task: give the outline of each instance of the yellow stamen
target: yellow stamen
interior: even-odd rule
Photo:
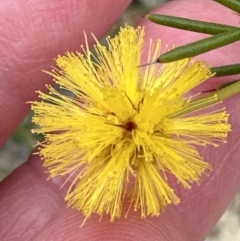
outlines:
[[[40,97],[43,101],[31,103],[34,113],[33,121],[41,127],[32,131],[45,135],[45,141],[39,144],[39,153],[45,161],[44,164],[48,169],[51,177],[69,175],[74,176],[72,184],[66,196],[66,200],[70,206],[82,211],[86,218],[90,217],[92,213],[97,213],[101,216],[105,213],[109,214],[111,221],[122,216],[123,203],[125,201],[136,210],[140,210],[142,218],[148,215],[159,215],[162,209],[171,203],[178,204],[180,200],[168,182],[168,176],[173,175],[185,188],[190,188],[193,182],[200,183],[201,175],[211,170],[211,166],[201,158],[195,146],[217,145],[221,142],[225,142],[227,135],[231,128],[228,122],[228,115],[224,109],[218,109],[207,113],[188,116],[194,110],[192,102],[196,106],[208,103],[212,105],[217,103],[215,95],[197,102],[192,101],[192,97],[185,97],[186,93],[206,80],[213,75],[203,62],[190,59],[186,59],[160,66],[155,64],[139,68],[144,47],[144,28],[136,28],[125,26],[114,39],[107,38],[109,50],[96,40],[95,51],[96,57],[89,50],[87,46],[82,53],[68,53],[57,58],[57,66],[51,74],[60,87],[72,92],[72,96],[67,96],[48,86],[49,94],[38,92]],[[159,56],[162,42],[158,41],[155,45],[150,41],[147,61],[151,62]]]

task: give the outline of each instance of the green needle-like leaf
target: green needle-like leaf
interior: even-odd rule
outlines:
[[[240,28],[239,28],[232,26],[225,25],[207,22],[195,20],[193,20],[185,18],[176,17],[165,15],[153,14],[149,14],[151,15],[146,15],[146,18],[155,23],[163,25],[180,29],[208,34],[214,35],[228,31],[233,31],[240,30]]]
[[[235,11],[236,12],[240,13],[240,1],[238,0],[213,0]]]
[[[171,62],[190,57],[193,57],[198,55],[209,51],[226,45],[237,41],[240,40],[240,31],[238,30],[239,31],[234,31],[226,32],[198,41],[182,46],[176,48],[167,52],[160,56],[157,60],[158,63],[166,63]]]
[[[211,71],[215,73],[215,76],[213,77],[224,76],[231,75],[240,74],[240,64],[236,64],[232,65],[220,66],[211,68]]]

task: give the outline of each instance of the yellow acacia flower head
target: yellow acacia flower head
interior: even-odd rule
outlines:
[[[83,49],[84,54],[78,53],[68,53],[64,56],[59,56],[56,61],[58,67],[53,70],[52,75],[61,88],[71,91],[72,95],[64,95],[48,85],[49,94],[38,92],[43,102],[32,102],[32,108],[35,113],[33,121],[41,127],[33,132],[44,134],[45,140],[39,144],[39,153],[45,161],[45,165],[49,170],[51,177],[69,175],[73,180],[65,199],[69,205],[81,211],[88,219],[93,212],[101,215],[108,213],[112,221],[122,215],[122,209],[124,200],[135,210],[140,210],[142,218],[148,215],[159,215],[162,209],[172,203],[177,204],[180,200],[168,182],[168,176],[174,176],[185,188],[190,188],[193,182],[200,182],[201,175],[208,172],[212,167],[203,160],[196,149],[196,145],[205,146],[209,144],[216,146],[218,142],[224,141],[230,128],[228,121],[228,115],[223,109],[202,114],[193,115],[179,114],[190,105],[192,98],[184,95],[190,90],[212,76],[208,67],[202,62],[187,59],[164,65],[151,65],[139,68],[144,46],[144,29],[140,27],[136,29],[128,26],[122,28],[117,36],[113,38],[107,38],[108,48],[102,46],[97,40],[94,49],[96,53],[95,58],[87,46]],[[160,40],[154,45],[150,40],[148,55],[148,63],[157,58],[160,52]]]

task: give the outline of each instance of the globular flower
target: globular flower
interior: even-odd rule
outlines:
[[[230,129],[228,122],[228,115],[223,108],[216,110],[192,113],[192,103],[197,104],[208,99],[195,100],[196,96],[186,95],[189,91],[203,82],[213,75],[204,62],[188,59],[162,65],[156,64],[140,67],[143,51],[148,53],[147,62],[155,60],[160,54],[161,42],[154,43],[150,40],[147,46],[144,42],[144,28],[140,27],[136,28],[125,26],[115,38],[107,38],[108,47],[102,46],[97,40],[94,47],[95,53],[90,52],[86,39],[86,46],[81,48],[83,53],[68,53],[64,56],[59,56],[56,61],[57,67],[50,73],[60,88],[70,91],[72,95],[66,95],[48,85],[49,94],[38,91],[41,101],[32,102],[32,108],[35,112],[33,120],[40,127],[32,131],[44,134],[45,140],[38,144],[40,156],[45,160],[44,164],[49,171],[51,177],[62,176],[66,175],[73,180],[65,198],[69,205],[81,211],[88,219],[92,213],[97,213],[101,216],[105,213],[109,214],[111,221],[122,216],[122,210],[124,202],[129,204],[129,209],[140,210],[141,217],[159,215],[164,208],[171,203],[177,204],[181,201],[169,184],[168,178],[175,179],[186,188],[190,188],[193,182],[200,183],[201,174],[207,174],[211,169],[211,165],[202,159],[196,147],[210,145],[217,146],[220,142],[224,142]]]

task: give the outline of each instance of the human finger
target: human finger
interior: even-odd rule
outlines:
[[[0,106],[0,116],[5,117],[0,119],[1,132],[0,139],[0,146],[4,143],[30,110],[30,105],[26,105],[26,101],[32,100],[36,98],[35,91],[39,89],[44,90],[45,84],[51,82],[51,77],[43,73],[42,70],[48,70],[53,63],[53,59],[59,54],[63,54],[67,51],[75,51],[80,49],[80,45],[84,43],[83,30],[89,35],[92,31],[97,38],[101,38],[120,16],[130,2],[130,0],[117,0],[113,5],[111,0],[95,1],[90,1],[86,0],[76,1],[71,0],[63,1],[54,0],[50,1],[45,0],[39,1],[32,0],[28,1],[15,0],[11,1],[3,0],[0,4],[0,50],[1,54],[0,58],[1,66],[0,97],[1,101]],[[93,39],[89,37],[89,45],[92,45]]]

